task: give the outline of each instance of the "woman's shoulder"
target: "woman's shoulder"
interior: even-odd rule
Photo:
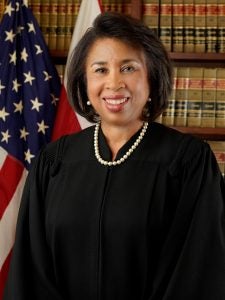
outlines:
[[[49,143],[42,149],[41,154],[47,162],[53,162],[58,159],[73,157],[75,157],[80,154],[84,154],[87,150],[89,146],[93,144],[92,139],[93,141],[94,128],[95,127],[91,126],[87,128],[75,133],[67,135],[65,135],[54,141]]]
[[[171,162],[176,161],[182,162],[183,164],[187,162],[197,158],[202,152],[206,151],[210,151],[209,145],[203,140],[190,134],[184,133],[177,130],[158,123],[153,123],[152,126],[153,138],[154,142],[157,146],[162,156],[165,156],[166,160]]]

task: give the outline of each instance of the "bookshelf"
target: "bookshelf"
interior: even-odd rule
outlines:
[[[191,133],[191,134],[200,138],[204,140],[215,141],[225,141],[225,128],[209,128],[191,127],[186,127],[188,126],[182,127],[178,127],[172,126],[170,127],[179,130],[180,132],[187,133]]]
[[[165,5],[170,5],[170,18],[173,18],[174,7],[178,8],[178,6],[188,2],[184,0],[181,4],[179,1],[153,0],[102,0],[103,5],[103,9],[114,9],[118,11],[122,8],[122,12],[127,13],[138,19],[143,19],[159,33],[159,24],[165,27],[163,23],[165,19],[163,19],[166,15],[160,20],[161,5],[164,5],[164,10],[162,12],[166,11],[165,9]],[[173,37],[171,37],[167,41],[170,45],[170,49],[168,51],[175,67],[184,67],[191,68],[189,67],[220,68],[225,68],[225,51],[218,53],[218,44],[215,48],[216,51],[209,52],[207,48],[204,52],[201,48],[192,49],[192,52],[186,52],[179,50],[180,45],[178,45],[178,51],[173,53],[174,48],[173,45]],[[179,126],[170,125],[173,127],[183,132],[187,132],[200,137],[204,139],[225,141],[225,126],[221,128],[213,127],[206,128],[204,127],[197,127]],[[55,64],[60,65],[65,65],[68,51],[67,49],[63,50],[54,50],[50,48],[50,53]],[[67,3],[73,3],[73,19],[78,14],[80,0],[72,0]],[[34,0],[30,0],[29,3],[31,6],[35,3],[46,3],[49,1]],[[220,16],[223,30],[225,31],[225,15]],[[223,0],[217,0],[217,4],[224,8]],[[174,19],[173,21],[169,20],[171,27],[174,25],[174,21],[181,22],[181,20]],[[200,0],[195,0],[195,6],[198,7]],[[225,35],[223,40],[223,38],[218,41],[225,44]],[[155,23],[155,26],[150,24],[153,19]],[[154,10],[157,6],[158,11],[157,15]],[[191,20],[192,24],[188,24],[193,26],[193,15]],[[176,13],[179,19],[179,9]],[[169,33],[173,35],[173,31],[171,29]],[[1,3],[3,6],[4,1],[2,0]],[[217,22],[219,22],[219,17],[217,17]],[[197,13],[201,10],[196,9]],[[206,21],[205,23],[205,29],[207,26]],[[218,32],[220,32],[220,28],[218,27]]]
[[[216,14],[212,9],[212,3],[206,0],[204,2],[196,0],[194,4],[189,1],[168,1],[164,0],[158,1],[151,1],[139,0],[139,5],[143,6],[142,17],[152,28],[156,28],[156,32],[162,34],[161,38],[168,50],[170,57],[173,62],[174,67],[185,67],[189,68],[193,67],[206,68],[225,68],[225,52],[224,47],[225,33],[225,22],[224,9],[225,5],[223,0],[214,1],[218,9]],[[176,126],[172,125],[170,126],[182,132],[192,134],[206,140],[217,141],[225,141],[225,127],[200,127]],[[192,44],[189,52],[185,52],[185,30],[193,30],[189,32],[194,32],[195,26],[197,26],[195,35],[202,30],[203,36],[200,34],[198,38],[194,41],[192,36],[187,35],[189,42],[197,44],[196,49]],[[168,22],[172,28],[174,26],[176,30],[183,26],[182,30],[183,36],[177,36],[178,39],[177,44],[173,45],[174,33],[173,28],[169,31],[164,31],[160,32],[159,27],[165,28],[168,27]],[[212,32],[215,32],[215,26],[218,26],[216,30],[220,36],[216,42]],[[185,8],[190,14],[185,19]],[[203,43],[201,39],[205,40],[205,48],[203,51]],[[222,49],[219,54],[220,47],[218,43],[222,44]],[[185,21],[189,24],[185,29]],[[183,6],[183,10],[178,8]],[[168,32],[164,34],[168,36],[163,36],[164,32]],[[173,52],[176,47],[177,52]],[[184,48],[181,50],[181,45]]]
[[[216,68],[225,68],[225,53],[219,53],[207,52],[203,53],[193,52],[168,52],[171,58],[175,67],[180,67],[178,66],[187,67],[195,67]],[[190,133],[201,138],[206,140],[225,141],[225,128],[207,127],[171,126],[182,132]],[[130,3],[131,4],[130,13],[135,18],[141,19],[143,15],[143,11],[144,3],[149,3],[152,1],[135,0],[131,0]],[[67,51],[51,51],[52,56],[56,64],[65,64],[66,62]]]

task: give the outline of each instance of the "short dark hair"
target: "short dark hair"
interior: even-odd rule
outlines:
[[[115,38],[137,49],[137,48],[144,53],[146,60],[151,101],[146,104],[148,113],[143,114],[143,119],[150,121],[155,120],[163,111],[167,107],[169,98],[172,88],[172,65],[167,53],[162,43],[153,31],[140,21],[129,16],[123,15],[119,13],[110,12],[106,12],[97,16],[94,21],[93,26],[88,29],[76,46],[71,56],[67,76],[68,80],[67,85],[67,90],[70,101],[73,105],[77,113],[78,113],[84,117],[89,121],[94,122],[98,121],[99,118],[92,106],[87,105],[88,98],[87,93],[85,67],[88,54],[91,47],[95,41],[104,38]]]

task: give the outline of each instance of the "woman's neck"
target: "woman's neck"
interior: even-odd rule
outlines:
[[[143,126],[143,122],[141,121],[134,126],[117,126],[101,124],[101,127],[107,141],[107,143],[112,153],[112,160],[114,160],[117,155],[118,152],[127,141]]]

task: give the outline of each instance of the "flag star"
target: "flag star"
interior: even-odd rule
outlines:
[[[37,33],[35,31],[34,25],[31,21],[31,23],[27,23],[28,27],[29,27],[28,31],[31,32]]]
[[[38,127],[38,132],[43,132],[41,133],[45,134],[45,131],[48,127],[49,129],[49,126],[44,124],[44,120],[42,120],[41,123],[37,123]]]
[[[18,2],[16,2],[16,11],[18,12],[20,8],[20,3]]]
[[[28,7],[28,0],[23,0],[23,5],[27,7]]]
[[[13,86],[12,90],[15,90],[13,91],[18,92],[18,88],[22,85],[19,83],[18,82],[16,78],[14,81],[13,79]]]
[[[15,103],[14,101],[13,105],[15,106],[14,114],[16,112],[19,112],[21,115],[23,110],[23,104],[21,99],[19,103]]]
[[[0,82],[0,96],[1,94],[1,90],[5,89],[5,85],[4,87],[1,83],[1,79]]]
[[[50,94],[52,98],[52,99],[51,103],[55,105],[56,107],[57,101],[59,101],[59,98],[55,97],[55,95],[54,94]]]
[[[28,55],[26,49],[25,47],[21,53],[21,60],[25,60],[23,61],[27,62],[27,59]]]
[[[26,142],[26,138],[28,134],[29,136],[29,132],[27,132],[24,126],[21,130],[20,128],[20,138],[25,140]]]
[[[30,70],[28,73],[24,73],[22,74],[26,77],[24,83],[29,82],[32,87],[32,80],[35,80],[35,77],[32,77]]]
[[[8,14],[11,18],[12,11],[14,11],[16,10],[12,7],[11,2],[6,6],[4,14]]]
[[[45,81],[47,81],[53,77],[46,72],[47,71],[43,71],[43,72],[45,76],[44,82]]]
[[[3,131],[1,132],[2,136],[1,142],[6,142],[8,145],[8,139],[12,136],[9,134],[9,130],[6,130],[4,133]]]
[[[40,46],[40,45],[35,44],[35,48],[37,49],[36,54],[37,55],[42,53],[43,51]]]
[[[34,109],[38,111],[39,113],[39,110],[40,106],[44,105],[40,102],[39,103],[39,99],[36,97],[33,101],[31,98],[30,102],[31,101],[33,105],[31,109],[34,110]]]
[[[17,34],[21,34],[22,30],[24,30],[24,27],[22,26],[18,26],[16,32]]]
[[[26,162],[31,163],[31,159],[35,157],[34,156],[33,153],[32,155],[29,148],[28,150],[24,152],[25,157],[25,161],[28,161]]]
[[[9,54],[10,58],[10,61],[9,62],[14,64],[15,66],[16,64],[17,56],[16,55],[16,51],[15,51],[11,54]]]
[[[9,113],[5,111],[5,107],[4,106],[1,110],[0,108],[0,118],[4,121],[6,121],[6,117],[10,114]]]
[[[9,41],[13,43],[13,40],[16,35],[16,34],[13,33],[13,30],[9,30],[11,31],[5,31],[6,35],[6,37],[5,41],[9,40]]]

